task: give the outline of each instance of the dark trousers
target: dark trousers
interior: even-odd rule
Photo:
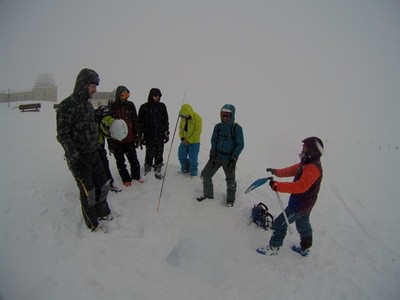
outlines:
[[[103,147],[99,148],[98,151],[99,156],[103,164],[104,168],[104,170],[106,174],[108,180],[111,180],[112,183],[114,180],[111,173],[109,166],[109,161],[107,156],[107,152],[103,144]]]
[[[296,212],[288,206],[285,210],[288,220],[290,224],[295,222],[297,230],[300,236],[300,245],[302,249],[309,249],[312,245],[312,228],[309,220],[310,216],[310,213],[302,214]],[[272,227],[273,231],[269,244],[274,247],[281,247],[287,232],[287,225],[282,212],[275,220]]]
[[[90,229],[95,229],[98,225],[97,217],[104,217],[110,214],[110,210],[107,201],[107,197],[109,190],[108,180],[104,168],[97,151],[89,154],[81,154],[82,159],[75,164],[70,165],[71,171],[77,183],[80,193],[80,198],[83,216],[86,224]]]
[[[157,170],[158,167],[161,171],[161,167],[163,163],[163,159],[164,145],[163,141],[153,140],[151,141],[146,141],[146,147],[145,162],[145,166],[149,167],[153,166],[153,159],[154,161],[154,166]]]
[[[203,181],[203,193],[206,198],[214,198],[214,190],[213,185],[212,178],[221,166],[223,169],[225,174],[227,187],[227,195],[226,202],[234,202],[236,193],[237,185],[235,177],[235,167],[228,166],[228,161],[218,161],[212,162],[214,161],[209,160],[204,168],[201,173],[201,177]]]
[[[136,149],[134,143],[122,143],[115,146],[114,155],[116,160],[117,168],[123,182],[131,182],[131,180],[140,180],[140,164],[137,157]],[[125,163],[125,155],[128,160],[130,165],[131,173],[128,172],[127,167]]]

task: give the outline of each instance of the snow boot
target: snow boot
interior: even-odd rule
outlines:
[[[303,249],[300,247],[296,245],[293,245],[291,249],[295,252],[298,253],[304,257],[307,257],[309,255],[310,249]]]
[[[257,252],[257,253],[269,256],[277,255],[280,248],[281,247],[273,247],[269,245],[266,247],[261,247],[256,250]]]

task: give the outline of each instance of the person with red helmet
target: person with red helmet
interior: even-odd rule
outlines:
[[[308,256],[312,243],[312,228],[310,222],[310,213],[317,200],[323,175],[322,164],[321,166],[320,158],[323,152],[323,142],[317,137],[308,137],[302,141],[304,145],[300,154],[300,162],[289,167],[280,169],[271,168],[267,168],[267,172],[270,172],[277,177],[290,177],[294,176],[293,182],[279,182],[271,179],[269,183],[272,189],[279,193],[290,193],[289,203],[285,210],[286,215],[289,223],[296,222],[296,228],[300,236],[300,246],[293,246],[292,250],[304,256]],[[276,218],[272,227],[273,233],[267,246],[258,248],[256,252],[266,255],[276,255],[282,245],[287,231],[288,226],[283,212]]]

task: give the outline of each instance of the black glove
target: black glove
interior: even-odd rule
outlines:
[[[275,181],[272,179],[270,179],[269,184],[272,190],[277,191],[277,186],[275,185]]]
[[[210,153],[210,159],[212,166],[212,168],[214,168],[216,163],[216,155],[212,153],[211,155]]]
[[[75,152],[70,155],[66,156],[67,159],[70,164],[74,165],[78,163],[81,159],[81,154],[80,156],[79,152]]]
[[[228,167],[229,168],[234,169],[236,165],[237,159],[237,158],[233,156],[229,161],[227,165]]]
[[[135,148],[138,148],[141,144],[141,139],[139,135],[137,135],[136,137],[135,135],[134,144]]]
[[[146,139],[145,141],[144,136],[143,133],[140,139],[140,143],[141,147],[142,145],[146,145]]]
[[[266,171],[269,172],[274,175],[276,174],[276,169],[271,168],[267,168]]]
[[[169,141],[169,132],[165,132],[165,133],[164,137],[163,142],[166,143]]]

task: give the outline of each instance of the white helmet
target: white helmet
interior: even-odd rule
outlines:
[[[122,141],[127,136],[128,132],[128,127],[125,121],[121,119],[115,119],[112,123],[110,127],[110,133],[111,137],[117,140]]]

